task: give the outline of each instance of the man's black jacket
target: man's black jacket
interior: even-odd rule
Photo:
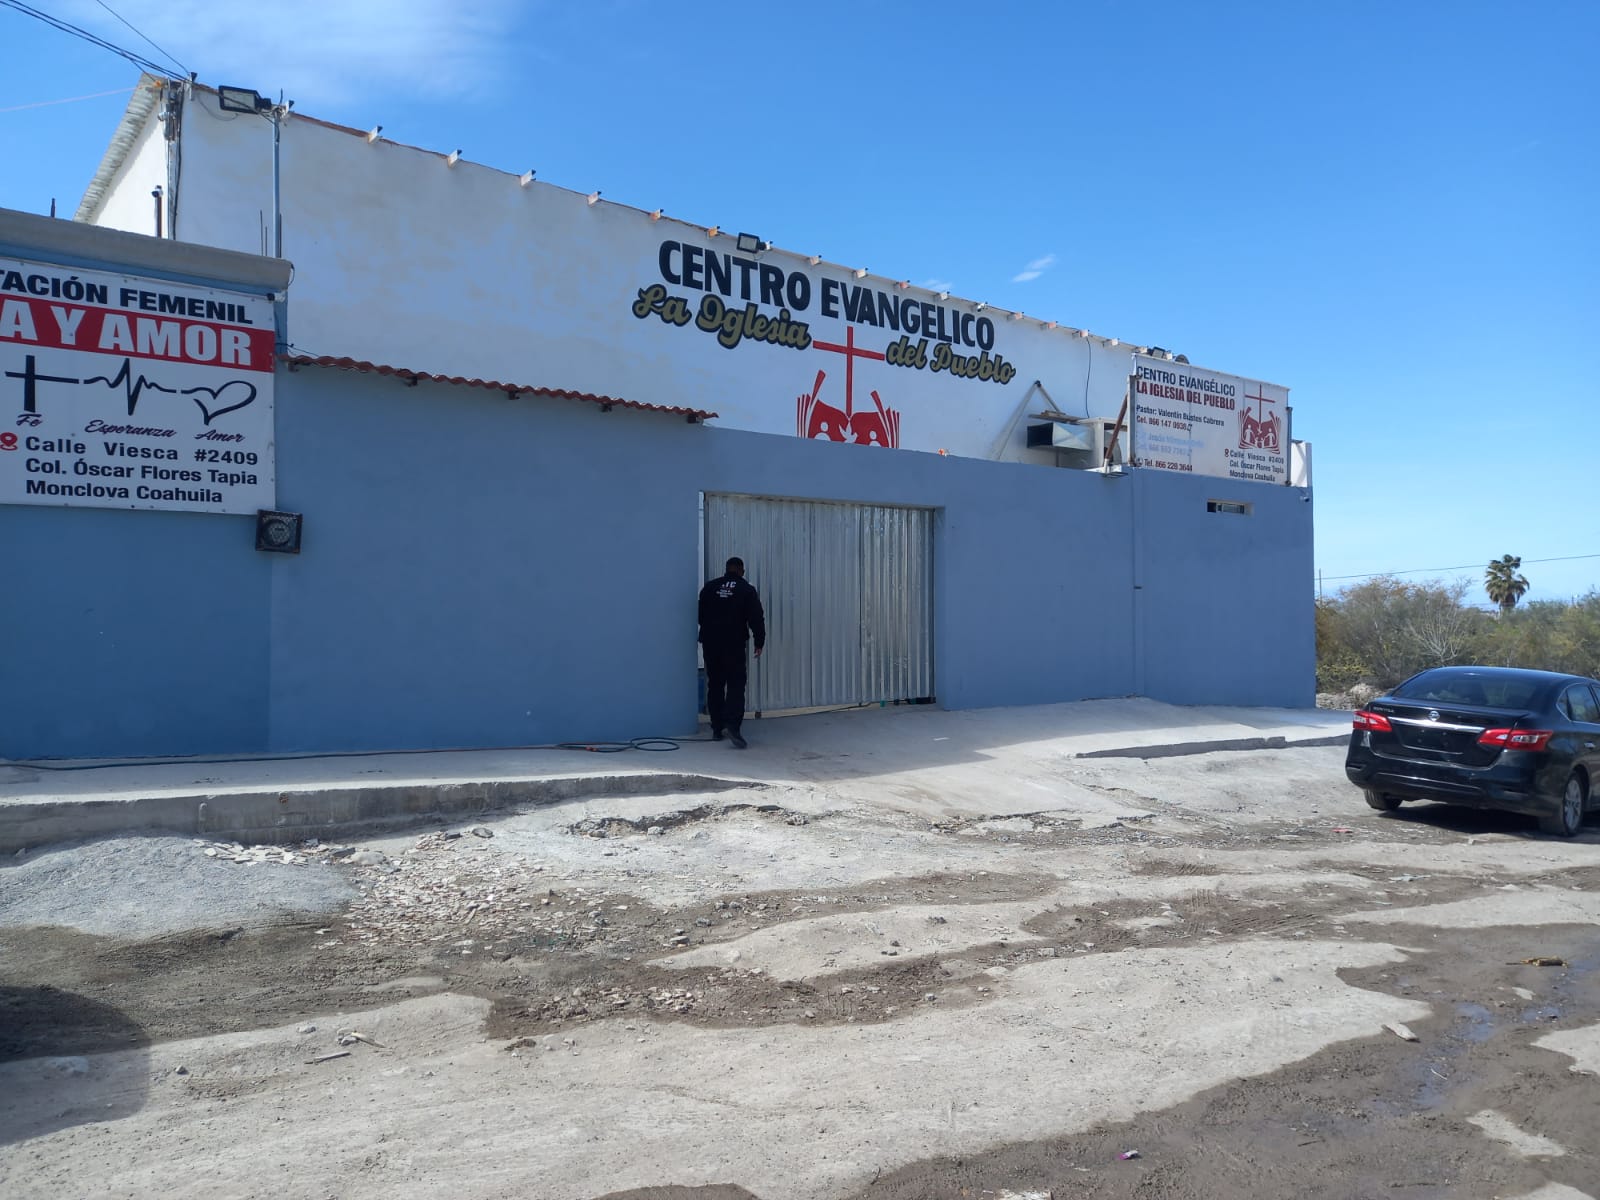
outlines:
[[[764,646],[766,634],[763,608],[757,590],[741,577],[730,574],[708,581],[699,593],[699,641],[706,646],[731,648],[743,646],[749,636],[753,635],[755,648],[760,651]]]

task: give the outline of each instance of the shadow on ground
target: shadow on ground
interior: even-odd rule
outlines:
[[[1576,839],[1565,839],[1541,834],[1536,818],[1522,814],[1466,807],[1443,803],[1415,802],[1405,804],[1393,813],[1383,814],[1387,820],[1426,826],[1470,836],[1494,834],[1535,838],[1545,838],[1557,842],[1570,841],[1582,844],[1600,844],[1600,815],[1590,814]]]
[[[144,1029],[119,1009],[77,993],[46,986],[0,986],[0,1146],[81,1124],[114,1120],[135,1114],[145,1103],[149,1088],[149,1039]]]

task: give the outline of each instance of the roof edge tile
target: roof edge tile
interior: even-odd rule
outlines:
[[[613,407],[683,416],[695,421],[715,419],[718,413],[680,406],[654,404],[587,392],[458,376],[448,376],[346,357],[282,354],[278,358],[291,367],[314,366],[395,377],[411,384],[421,380],[448,385],[474,387],[507,393],[512,399],[524,395],[570,400],[599,405],[606,409]]]

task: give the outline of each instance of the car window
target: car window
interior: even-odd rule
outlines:
[[[1509,708],[1536,708],[1539,694],[1545,685],[1542,681],[1477,675],[1465,675],[1455,672],[1434,674],[1430,672],[1414,677],[1392,693],[1397,699],[1442,704],[1457,704]]]
[[[1569,715],[1576,721],[1593,724],[1600,724],[1600,707],[1597,703],[1593,694],[1587,685],[1577,685],[1568,689],[1564,697],[1565,705]]]

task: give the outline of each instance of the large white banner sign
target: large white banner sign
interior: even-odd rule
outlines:
[[[1133,402],[1134,455],[1139,466],[1242,480],[1287,483],[1288,472],[1287,388],[1220,374],[1163,359],[1135,356],[1137,374]]]
[[[275,507],[273,393],[275,339],[272,302],[264,297],[0,257],[0,503],[251,513]]]

